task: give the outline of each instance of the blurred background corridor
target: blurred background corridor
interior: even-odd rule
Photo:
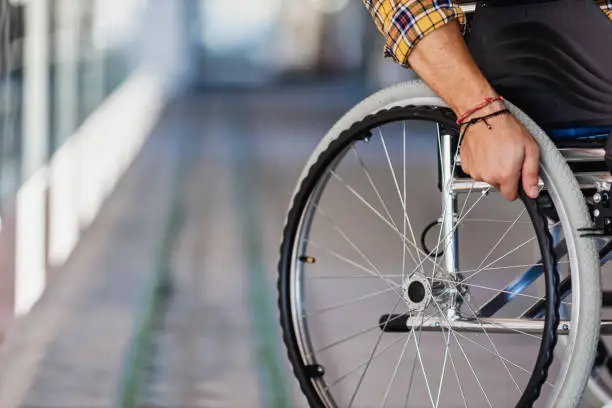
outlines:
[[[73,407],[145,406],[260,407],[306,406],[290,376],[279,338],[274,301],[275,264],[283,219],[294,184],[311,150],[340,115],[374,89],[412,76],[410,72],[381,59],[381,41],[360,2],[343,0],[0,0],[0,366],[0,406]]]

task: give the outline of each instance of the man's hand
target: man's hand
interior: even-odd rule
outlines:
[[[499,189],[505,198],[512,200],[516,198],[518,193],[518,184],[521,180],[525,191],[532,199],[537,196],[539,161],[538,146],[524,127],[510,113],[488,119],[493,129],[489,129],[482,121],[469,127],[462,143],[461,156],[463,169],[475,179],[487,182]],[[476,64],[469,52],[456,22],[452,22],[430,33],[417,44],[409,57],[408,61],[417,74],[452,108],[458,117],[480,103],[487,97],[493,97],[497,95]],[[505,108],[501,102],[496,102],[477,112],[473,116],[482,116]]]
[[[518,193],[518,183],[522,182],[523,188],[527,195],[535,199],[538,194],[539,153],[537,144],[529,133],[510,113],[486,119],[493,129],[489,129],[483,121],[469,126],[462,140],[460,151],[462,169],[475,180],[485,182],[498,189],[507,200],[516,200]],[[494,111],[503,109],[503,105],[497,109],[488,109]],[[473,116],[481,116],[480,113]]]

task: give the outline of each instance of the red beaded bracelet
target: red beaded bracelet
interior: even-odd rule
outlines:
[[[469,110],[458,118],[456,122],[457,124],[461,124],[470,116],[476,112],[480,110],[494,102],[503,100],[503,96],[499,96],[494,98],[492,97],[488,97],[482,102]]]

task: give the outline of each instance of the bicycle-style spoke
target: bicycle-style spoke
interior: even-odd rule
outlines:
[[[543,300],[546,298],[537,296],[514,292],[509,291],[477,284],[469,283],[468,282],[476,273],[480,273],[489,270],[495,270],[511,268],[511,269],[536,266],[541,264],[535,264],[531,265],[523,264],[521,265],[485,268],[465,270],[460,270],[459,273],[473,273],[473,275],[466,276],[464,280],[460,282],[463,285],[480,289],[501,293],[506,293],[515,296],[536,300]],[[324,249],[329,253],[335,257],[358,268],[376,278],[380,279],[380,275],[376,272],[360,264],[330,250]],[[401,288],[401,285],[391,280],[392,277],[397,277],[400,275],[384,275],[385,281],[397,288]],[[457,284],[457,282],[437,277],[436,280],[442,282],[454,284]],[[560,303],[567,305],[571,305],[571,301],[563,301]],[[317,247],[321,247],[312,241],[307,241]],[[558,264],[570,263],[568,261],[563,261]],[[347,279],[347,277],[337,277],[337,279]],[[325,279],[322,277],[312,278],[315,279]],[[335,277],[325,277],[328,279],[332,279]],[[364,276],[360,278],[365,278],[368,276]],[[416,267],[413,272],[417,269]]]
[[[369,360],[369,357],[362,361],[356,366],[338,377],[332,380],[327,384],[326,389],[328,390],[330,389],[355,373],[361,368],[365,366]],[[390,344],[375,353],[374,358],[375,359],[399,343],[407,337],[409,341],[410,332],[399,337]]]
[[[488,271],[501,271],[507,273],[507,269],[528,269],[533,267],[544,266],[544,263],[534,263],[532,264],[523,264],[504,266],[493,267],[476,269],[467,269],[458,271],[461,275],[472,274],[478,271],[478,273]],[[571,263],[568,261],[557,261],[557,265],[567,264]],[[466,280],[472,275],[467,275],[469,276],[465,276]]]
[[[444,354],[442,371],[439,384],[438,391],[436,399],[435,407],[437,408],[439,406],[439,402],[443,384],[444,380],[444,376],[447,362],[449,355],[450,330],[449,332],[445,339],[445,349]],[[444,338],[444,330],[442,330],[443,336]]]
[[[498,356],[495,352],[489,349],[485,346],[477,342],[461,333],[462,332],[454,331],[455,335],[460,337],[469,342],[477,346],[493,356]],[[505,362],[522,371],[531,376],[531,371],[512,361],[506,358],[502,357]],[[555,385],[547,381],[544,383],[552,387]]]
[[[402,196],[402,193],[399,186],[395,172],[389,154],[382,132],[379,127],[379,135],[387,160],[389,167],[402,208],[403,212],[403,216],[404,222],[408,227],[412,240],[412,242],[416,242],[416,240],[412,226],[412,225],[407,215],[407,206],[405,201]],[[417,250],[417,258],[419,258],[419,262],[418,262],[409,250],[408,252],[412,258],[415,264],[420,263],[420,255]],[[403,237],[407,236],[404,232]]]
[[[359,154],[357,149],[353,144],[352,149],[359,164],[375,194],[383,208],[390,222],[395,226],[397,225],[386,204],[379,189],[374,181],[373,177],[371,175],[369,170],[365,164],[363,160]]]
[[[338,279],[361,278],[378,278],[375,272],[362,265],[343,256],[326,249],[323,249],[331,255],[348,263],[363,271],[368,273],[368,275],[358,276],[335,275],[321,276],[309,276],[308,279]],[[457,271],[457,274],[463,275],[468,279],[474,272],[500,271],[500,273],[508,273],[508,270],[520,269],[521,270],[527,270],[536,266],[544,266],[544,263],[534,263],[530,264],[524,264],[501,266],[497,266],[488,268],[474,269],[461,269]],[[569,265],[571,261],[557,261],[557,265]],[[387,278],[401,278],[403,275],[393,275],[383,275]]]
[[[381,330],[374,347],[369,357],[369,358],[356,386],[349,403],[348,408],[351,408],[353,404],[358,393],[362,383],[366,376],[372,361],[373,361],[374,357],[382,339],[385,332]],[[400,303],[403,300],[399,298],[393,309],[393,314]],[[391,318],[390,314],[384,325],[388,324]]]
[[[355,145],[353,145],[352,149],[358,162],[368,181],[384,210],[389,220],[395,229],[399,230],[379,190],[363,160],[356,149]],[[402,279],[404,275],[407,248],[404,242],[402,242]],[[405,240],[406,236],[406,218],[407,214],[404,210],[403,221],[403,231],[401,235],[403,241]],[[406,199],[406,188],[405,184],[406,180],[405,169],[405,133],[404,135],[404,203]],[[411,258],[416,262],[414,256],[410,251]]]
[[[509,224],[526,225],[531,226],[532,224],[531,222],[525,221],[521,221],[517,222],[514,220],[497,220],[493,219],[475,218],[466,218],[462,221],[465,222],[473,222],[492,223]]]
[[[401,234],[398,228],[392,218],[388,219],[382,215],[379,211],[354,188],[349,184],[334,170],[329,170],[330,174],[348,190],[352,194],[361,202],[373,213],[387,224],[393,229],[399,233],[403,241],[407,238]]]
[[[482,348],[486,351],[504,361],[530,374],[530,371],[506,358],[502,357],[498,352],[494,352],[489,349],[481,344],[473,340],[452,328],[452,324],[446,317],[443,313],[438,304],[434,301],[435,306],[439,311],[441,315],[448,325],[449,330],[453,333],[455,337],[459,336],[477,345]],[[542,339],[538,337],[521,331],[508,328],[510,330],[515,331],[521,334],[528,336],[534,337],[539,340]],[[505,327],[507,326],[500,325],[500,327]],[[516,386],[518,386],[515,381]]]
[[[415,353],[412,363],[411,367],[411,373],[410,375],[408,388],[405,401],[405,407],[408,407],[408,405],[410,398],[413,383],[416,366],[417,354]],[[424,320],[425,315],[423,314],[421,318],[421,321],[418,330],[418,338],[415,338],[415,343],[419,343],[421,339],[422,333],[422,327]]]
[[[493,408],[489,398],[482,385],[465,351],[457,338],[457,334],[461,334],[453,330],[451,324],[448,320],[446,316],[442,311],[436,301],[432,302],[435,305],[443,319],[445,320],[448,325],[449,329],[451,333],[454,337],[461,352],[469,366],[472,373],[477,383],[487,402],[491,408]]]
[[[468,408],[467,400],[466,400],[462,385],[461,384],[456,366],[454,360],[452,356],[452,353],[450,353],[449,356],[451,364],[457,384],[458,385],[462,400],[465,408]],[[450,336],[450,330],[449,332],[449,338]]]
[[[426,260],[432,263],[434,267],[434,273],[436,267],[440,269],[445,271],[447,269],[441,265],[437,261],[437,256],[433,259],[430,258],[429,254],[425,254],[423,250],[417,247],[416,249],[425,255],[425,256],[418,266],[412,270],[410,274],[406,275],[409,277],[418,270],[418,269]],[[451,235],[455,233],[462,219],[460,218],[456,223],[452,230],[446,235],[442,239],[439,235],[437,245],[431,251],[431,253],[438,253],[440,248],[441,242]],[[483,194],[467,211],[465,215],[466,216],[470,213],[485,195]],[[430,275],[430,279],[432,278]]]
[[[420,347],[418,343],[419,342],[415,342],[416,350],[419,362],[420,367],[423,375],[428,395],[432,404],[432,407],[436,407],[433,400],[433,396],[431,388],[429,384],[428,378],[425,366],[423,360]]]
[[[395,229],[399,230],[399,229],[392,216],[376,184],[371,176],[369,171],[365,165],[355,146],[353,144],[352,149],[357,159],[371,186],[383,208],[389,220]],[[407,249],[403,242],[402,242],[402,246],[403,256],[404,256]],[[406,237],[405,225],[404,230],[402,236],[402,241]],[[413,260],[415,258],[412,256]],[[403,218],[405,219],[405,215]]]
[[[360,194],[349,184],[342,179],[334,170],[330,170],[330,174],[346,188],[362,203],[374,214],[380,219],[395,232],[399,235],[402,242],[404,246],[408,244],[412,247],[417,250],[422,251],[416,244],[414,240],[412,241],[408,240],[407,236],[399,231],[399,228],[391,221],[385,217],[367,200]],[[410,250],[406,247],[406,251],[410,254]],[[411,255],[413,259],[415,259],[413,255]]]
[[[472,314],[480,326],[485,335],[489,341],[495,352],[499,358],[502,364],[506,370],[517,390],[522,393],[522,391],[520,387],[511,373],[504,360],[500,354],[492,339],[474,310],[466,299],[460,291],[458,291],[458,295],[460,296],[464,303],[470,310]]]
[[[400,236],[404,243],[404,245],[408,244],[415,250],[416,250],[420,260],[409,276],[420,268],[426,260],[433,263],[435,272],[435,267],[445,269],[437,263],[437,255],[435,259],[430,259],[429,254],[425,254],[423,250],[414,243],[417,242],[408,240],[406,236],[401,233],[396,226],[395,226],[377,210],[354,189],[348,184],[334,171],[330,169],[330,173],[348,189],[354,195],[379,218],[395,232]],[[451,231],[442,238],[440,230],[437,246],[431,251],[438,253],[442,240],[444,240],[455,232],[462,220],[460,217]],[[481,195],[470,207],[462,217],[467,217],[471,212],[486,195],[486,189]]]
[[[323,248],[319,245],[311,240],[306,240],[304,241],[318,248],[323,250],[330,255],[365,272],[376,278],[382,279],[390,285],[393,286],[400,287],[402,286],[393,281],[387,278],[389,278],[397,275],[383,275],[378,271],[373,270],[366,267],[353,260],[338,253],[332,250],[326,249],[328,248]]]
[[[406,124],[404,120],[403,125],[402,147],[403,155],[403,200],[404,206],[406,206],[407,200],[406,175]],[[406,249],[403,245],[402,252],[402,282],[405,278],[406,260]],[[407,212],[404,208],[403,215],[403,236],[406,236],[407,218]]]
[[[346,257],[328,249],[322,249],[329,254],[365,272],[371,276],[324,276],[310,277],[310,279],[344,279],[367,278],[376,278],[380,279],[380,276],[374,271]],[[505,293],[537,300],[542,300],[545,298],[522,293],[518,293],[471,283],[466,283],[474,275],[467,275],[461,284],[469,287],[473,287],[501,293]],[[537,266],[543,266],[543,264],[534,263],[536,264],[525,264],[497,267],[474,269],[459,270],[458,274],[475,274],[487,271],[498,270],[526,268]],[[389,278],[394,278],[401,277],[401,275],[383,275],[385,279],[389,284],[394,285],[398,288],[402,286]],[[457,282],[452,281],[441,278],[435,278],[439,281],[456,284]],[[321,248],[321,246],[308,239],[307,242],[316,247]],[[569,264],[569,261],[561,261],[556,264]],[[562,304],[571,305],[571,301],[562,301]],[[416,271],[419,268],[415,268],[412,272]]]
[[[311,312],[304,314],[303,313],[303,317],[313,317],[321,314],[339,309],[362,301],[371,299],[378,296],[388,293],[395,289],[391,288],[387,288],[381,290],[366,294],[341,303]]]
[[[340,280],[363,279],[381,279],[375,275],[370,274],[368,275],[334,275],[316,276],[308,277],[309,280]],[[386,278],[401,278],[403,275],[385,275]],[[398,287],[402,286],[398,284]]]
[[[353,249],[359,254],[374,271],[381,279],[387,283],[390,287],[395,289],[383,275],[379,268],[376,267],[376,266],[365,254],[347,235],[331,218],[320,209],[318,205],[316,207],[317,212],[321,213],[332,225],[332,226]],[[400,293],[396,291],[397,295],[401,297]],[[392,282],[393,285],[396,282]]]
[[[537,236],[533,236],[527,240],[517,246],[486,265],[483,269],[488,268],[522,248],[532,242],[536,240]],[[478,270],[468,278],[464,280],[470,280],[482,272],[482,270]],[[550,226],[553,227],[559,224],[558,222]]]
[[[481,269],[477,269],[469,278],[465,278],[466,282],[467,280],[471,280],[476,276],[477,276],[484,270],[485,270],[501,260],[507,257],[513,253],[517,251],[523,247],[531,243],[536,240],[535,236],[525,241],[514,248],[508,251],[504,254],[499,257],[482,268]]]
[[[513,223],[512,222],[489,251],[476,268],[477,270],[481,268],[495,250],[496,250],[518,221],[526,212],[526,208],[521,211],[521,212],[516,218]]]
[[[314,351],[310,353],[310,357],[315,354],[320,353],[334,347],[368,333],[376,329],[380,329],[381,324],[377,322],[375,325],[368,327],[350,335],[342,338]],[[397,316],[389,319],[385,322],[387,324],[401,318],[401,314]]]
[[[404,356],[411,338],[414,333],[414,328],[412,328],[410,332],[408,337],[404,343],[400,356],[394,368],[392,376],[386,389],[381,403],[379,408],[385,408],[387,400],[389,396],[390,391],[394,383],[398,373],[401,364],[404,358]]]
[[[413,271],[415,271],[422,267],[423,263],[426,261],[432,262],[436,265],[435,261],[429,258],[428,254],[425,254],[423,250],[413,241],[408,240],[407,237],[402,234],[397,227],[396,227],[377,210],[366,200],[349,185],[344,182],[335,172],[331,171],[332,175],[335,175],[336,178],[343,183],[344,186],[354,195],[380,219],[396,233],[399,235],[405,245],[408,244],[422,256],[422,258],[414,269]],[[438,267],[442,267],[440,264]]]
[[[527,298],[535,300],[544,300],[546,298],[533,295],[530,295],[522,293],[518,293],[500,289],[496,288],[493,288],[481,285],[469,283],[465,283],[462,280],[461,285],[465,286],[470,287],[492,291],[500,293],[505,293],[520,297]],[[437,281],[448,283],[456,284],[457,282],[449,280],[442,278],[436,278],[436,282]],[[561,304],[571,305],[571,302],[566,301],[562,301]]]

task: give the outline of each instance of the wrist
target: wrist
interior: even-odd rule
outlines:
[[[496,96],[494,97],[485,97],[478,103],[465,111],[461,112],[462,111],[456,112],[457,118],[456,124],[461,124],[465,123],[471,119],[476,118],[480,116],[495,112],[500,109],[504,108],[503,99],[501,96]]]
[[[505,109],[505,105],[503,101],[497,100],[487,105],[480,109],[465,117],[464,122],[466,122],[472,119],[483,116],[500,111],[500,110]]]
[[[457,89],[455,93],[456,96],[453,101],[449,101],[449,105],[458,117],[465,115],[473,109],[484,102],[488,98],[498,98],[500,95],[486,82],[482,83],[474,84],[469,85],[464,84],[460,87],[463,89]],[[496,107],[500,107],[500,102],[498,101],[488,105],[487,109],[492,105]]]

